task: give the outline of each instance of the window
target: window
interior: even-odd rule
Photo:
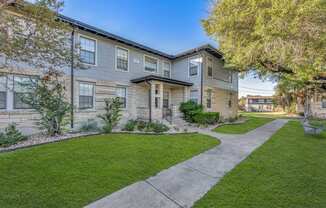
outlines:
[[[163,108],[169,108],[169,92],[164,92],[163,95]]]
[[[116,68],[119,70],[124,71],[128,71],[128,50],[126,49],[122,49],[124,48],[117,47],[116,50]]]
[[[116,94],[119,99],[120,99],[121,105],[124,108],[128,107],[127,106],[127,91],[126,87],[117,87],[116,90]]]
[[[196,103],[198,103],[198,90],[191,90],[190,93],[190,100]]]
[[[158,67],[158,63],[157,59],[146,56],[145,56],[144,60],[145,64],[145,71],[151,72],[155,72],[156,74]]]
[[[155,108],[160,108],[160,97],[155,97]]]
[[[95,58],[96,60],[96,40],[90,39],[83,36],[80,36],[80,58],[83,63],[88,64],[95,65],[96,63]]]
[[[212,104],[212,90],[207,90],[206,106],[207,108],[211,108]]]
[[[79,83],[79,108],[82,109],[92,109],[94,106],[94,84],[86,83]]]
[[[32,78],[27,76],[14,76],[14,109],[31,109],[31,106],[23,101],[23,97],[27,95],[25,94],[30,94],[32,85],[35,81],[36,80]]]
[[[233,95],[231,92],[229,95],[229,98],[228,105],[230,109],[232,106],[232,99]]]
[[[7,97],[7,77],[5,76],[0,76],[0,109],[6,109]]]
[[[167,78],[170,78],[171,76],[171,67],[170,63],[166,62],[164,62],[163,65],[163,76]]]
[[[198,75],[199,67],[201,62],[201,58],[193,58],[189,60],[189,76],[196,76]]]
[[[212,59],[208,58],[207,69],[207,76],[211,78],[213,75],[213,66]]]
[[[322,108],[326,108],[326,97],[322,97],[321,104],[322,102]]]

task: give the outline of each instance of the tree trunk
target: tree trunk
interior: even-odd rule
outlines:
[[[311,97],[310,93],[308,89],[305,90],[304,107],[304,121],[307,121],[311,116]]]

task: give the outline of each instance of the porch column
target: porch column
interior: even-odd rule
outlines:
[[[160,82],[152,81],[151,84],[151,117],[153,121],[158,120],[159,122],[162,118],[163,114],[162,110],[163,102],[163,84]]]
[[[184,86],[184,100],[182,101],[187,102],[190,98],[190,87],[186,86]]]

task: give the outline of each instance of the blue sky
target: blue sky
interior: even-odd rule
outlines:
[[[174,54],[203,44],[210,43],[218,48],[218,44],[207,36],[201,27],[200,20],[204,18],[208,15],[210,0],[112,0],[65,0],[65,6],[62,12],[63,14],[121,36],[167,53]],[[239,82],[239,87],[240,95],[251,94],[272,95],[274,83],[269,82],[263,82],[250,76]]]

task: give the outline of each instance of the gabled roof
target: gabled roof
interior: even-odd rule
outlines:
[[[155,80],[156,81],[161,81],[167,83],[180,85],[185,86],[191,86],[194,84],[192,83],[186,82],[178,80],[162,77],[154,75],[150,75],[148,76],[142,77],[130,80],[133,83],[139,83],[149,81]]]

